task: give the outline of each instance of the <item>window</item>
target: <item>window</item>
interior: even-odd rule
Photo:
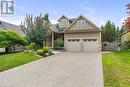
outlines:
[[[97,39],[93,39],[93,41],[97,41]]]
[[[67,19],[62,19],[60,22],[60,26],[63,27],[67,27],[68,25],[68,23]]]
[[[84,42],[89,41],[93,41],[94,42],[98,40],[96,39],[83,39]]]
[[[70,38],[68,41],[69,42],[71,42]]]
[[[77,26],[81,27],[85,26],[85,20],[79,20],[81,21],[77,21]]]
[[[68,42],[79,42],[81,40],[79,39],[68,39]]]

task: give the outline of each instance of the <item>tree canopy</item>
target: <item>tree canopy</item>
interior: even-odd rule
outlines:
[[[111,42],[115,41],[115,38],[116,28],[114,24],[112,22],[108,21],[104,26],[101,26],[102,32],[102,39],[103,43],[104,41]]]
[[[22,23],[21,22],[21,27],[22,31],[26,34],[26,38],[30,43],[34,43],[39,46],[43,46],[43,41],[45,41],[50,34],[49,24],[49,20],[48,16],[49,18],[48,14],[45,14],[43,17],[42,14],[38,15],[40,16],[33,17],[32,15],[26,15],[25,21]]]
[[[125,30],[123,25],[120,30],[119,27],[116,27],[115,24],[110,21],[109,21],[103,26],[104,25],[101,26],[102,32],[102,42],[113,42],[118,41],[116,42],[121,42],[121,36],[125,34],[126,32],[126,30]]]
[[[27,41],[23,38],[25,37],[20,36],[16,31],[10,30],[0,30],[0,48],[6,47],[10,47],[16,45],[17,44],[22,45],[26,45],[27,43]]]
[[[127,4],[126,7],[128,15],[128,16],[124,23],[124,26],[129,33],[130,31],[130,4]]]

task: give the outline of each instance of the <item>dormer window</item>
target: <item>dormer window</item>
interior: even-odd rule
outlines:
[[[61,19],[60,22],[60,27],[67,27],[68,25],[68,20],[66,19]]]
[[[81,27],[85,26],[85,20],[81,20],[77,21],[77,26]]]

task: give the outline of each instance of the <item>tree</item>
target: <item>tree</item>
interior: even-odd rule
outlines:
[[[126,7],[128,15],[128,16],[124,23],[124,26],[129,33],[130,31],[130,4],[127,4]]]
[[[111,42],[115,41],[115,36],[116,38],[115,32],[116,34],[116,29],[114,23],[113,23],[109,21],[103,26],[104,25],[101,26],[102,32],[102,42],[106,41],[107,42]]]
[[[126,29],[124,27],[123,25],[120,30],[118,26],[116,32],[116,40],[117,42],[121,42],[121,38],[125,33],[126,35]]]
[[[117,42],[121,42],[121,38],[125,33],[126,35],[126,30],[123,25],[121,28],[121,30],[118,26],[116,29],[116,26],[114,25],[115,24],[109,21],[103,26],[104,25],[101,26],[102,32],[102,42],[106,41],[107,42],[112,42],[116,41]]]
[[[41,47],[43,46],[43,41],[46,41],[47,37],[49,36],[51,31],[50,32],[49,25],[50,22],[49,21],[48,14],[45,14],[42,18],[42,14],[40,14],[40,16],[33,17],[32,15],[26,15],[25,22],[21,23],[21,28],[22,30],[26,35],[27,40],[31,43],[35,43],[37,45]]]
[[[125,19],[123,25],[126,31],[126,33],[124,37],[126,38],[125,43],[127,44],[125,45],[129,47],[126,48],[130,48],[130,37],[129,39],[130,35],[130,4],[127,4],[126,7],[127,12],[128,16],[126,20]]]
[[[1,30],[0,33],[0,48],[4,48],[5,47],[6,48],[6,52],[8,52],[10,47],[13,46],[15,46],[17,44],[22,45],[26,45],[27,43],[27,41],[23,38],[25,37],[20,36],[16,31],[10,30]]]

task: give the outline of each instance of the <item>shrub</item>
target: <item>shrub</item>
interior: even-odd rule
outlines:
[[[49,55],[52,55],[52,50],[51,49],[48,51]]]
[[[38,49],[37,52],[38,55],[43,55],[44,53],[45,52],[41,49]]]
[[[27,50],[37,50],[37,46],[33,43],[32,43],[27,46]]]
[[[63,38],[59,38],[55,40],[54,43],[55,47],[63,47],[64,43],[65,42],[61,39]]]
[[[48,53],[50,49],[49,47],[43,47],[43,51],[46,53]]]

